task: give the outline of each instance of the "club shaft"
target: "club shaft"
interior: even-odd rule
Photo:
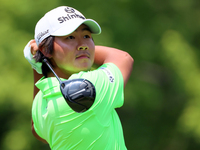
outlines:
[[[43,60],[45,63],[49,68],[55,76],[59,82],[61,85],[62,83],[60,79],[54,71],[52,67],[46,58],[43,59]]]

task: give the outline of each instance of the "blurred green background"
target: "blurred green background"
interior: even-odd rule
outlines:
[[[26,44],[34,35],[34,28],[37,21],[48,11],[58,6],[63,5],[71,6],[81,11],[87,18],[91,18],[97,21],[102,28],[102,35],[94,36],[95,44],[100,45],[111,46],[129,52],[135,60],[132,74],[125,90],[125,102],[123,107],[117,110],[121,119],[124,131],[126,145],[129,150],[200,150],[200,50],[200,0],[170,0],[166,1],[156,0],[105,0],[97,1],[91,0],[79,1],[55,0],[57,1],[43,0],[0,0],[0,108],[0,150],[49,150],[48,146],[36,140],[31,133],[31,111],[33,87],[33,79],[32,70],[29,64],[25,59],[23,55],[23,49]]]

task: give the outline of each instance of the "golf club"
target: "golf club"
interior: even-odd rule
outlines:
[[[94,86],[89,80],[85,79],[71,79],[63,81],[60,80],[60,79],[55,72],[47,59],[48,58],[43,57],[43,61],[49,68],[55,76],[59,82],[61,92],[67,103],[75,112],[80,112],[78,113],[84,112],[90,108],[93,104],[95,100],[96,94],[95,88]]]

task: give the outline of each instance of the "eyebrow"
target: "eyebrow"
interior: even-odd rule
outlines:
[[[83,28],[82,31],[86,31],[84,30],[91,32],[90,28],[86,27],[87,28]]]

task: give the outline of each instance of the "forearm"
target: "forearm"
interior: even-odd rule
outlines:
[[[125,86],[130,76],[132,69],[134,60],[133,59],[127,52],[114,48],[102,46],[96,46],[95,49],[95,56],[94,63],[98,65],[101,65],[105,63],[112,63],[116,65],[120,70],[122,74],[124,81],[124,86]]]
[[[133,62],[132,56],[131,58],[130,56],[127,52],[114,48],[103,46],[95,46],[95,58],[94,63],[98,65],[101,65],[105,63],[111,62],[115,63],[120,61],[117,60],[121,60],[123,61],[123,59],[128,57],[129,60],[130,58]],[[124,62],[120,62],[123,63],[124,63]]]
[[[111,54],[113,50],[114,52],[116,49],[108,47],[102,46],[95,46],[95,56],[94,63],[97,65],[101,65],[105,63],[106,63],[107,59],[108,61]]]
[[[39,90],[35,85],[36,82],[43,77],[43,74],[39,74],[33,69],[34,85],[34,87],[33,100],[34,98],[39,91]]]

